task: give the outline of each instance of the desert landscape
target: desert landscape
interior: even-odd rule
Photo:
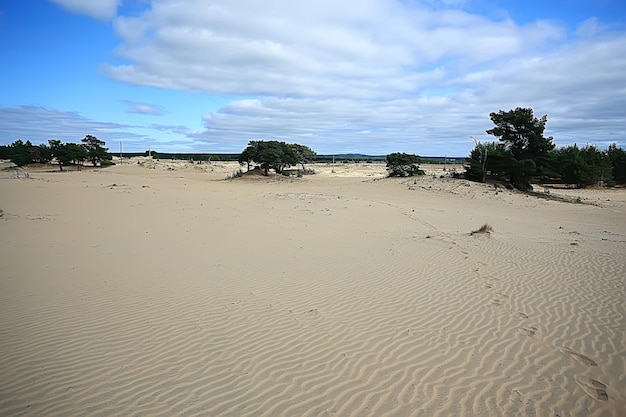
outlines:
[[[385,164],[315,164],[316,174],[300,178],[247,176],[226,180],[239,167],[238,163],[195,163],[137,158],[109,168],[64,172],[43,168],[13,169],[8,161],[0,164],[0,341],[0,416],[626,416],[626,189],[538,190],[571,202],[560,201],[449,177],[452,168],[462,172],[462,166],[422,165],[427,175],[416,178],[385,178]]]

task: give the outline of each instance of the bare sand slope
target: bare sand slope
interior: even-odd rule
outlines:
[[[233,165],[184,166],[163,164],[155,166],[123,165],[104,170],[62,173],[30,172],[30,178],[13,179],[9,171],[0,172],[0,256],[0,416],[621,416],[626,415],[626,192],[577,191],[588,204],[571,204],[535,198],[466,181],[425,177],[415,180],[381,179],[383,166],[318,167],[318,175],[293,180],[248,178],[224,182]],[[469,234],[484,223],[492,225],[493,234]]]

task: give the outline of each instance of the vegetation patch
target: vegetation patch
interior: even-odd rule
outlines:
[[[470,235],[481,234],[489,234],[493,232],[493,230],[492,226],[486,223],[485,223],[478,229],[471,232]]]
[[[421,170],[419,165],[421,161],[420,157],[418,155],[402,153],[392,153],[387,155],[387,163],[386,167],[389,177],[411,177],[425,174],[424,170]]]

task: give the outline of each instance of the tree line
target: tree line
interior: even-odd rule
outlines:
[[[486,143],[475,142],[475,146],[466,160],[465,175],[470,180],[484,182],[488,179],[504,180],[517,189],[527,191],[532,189],[531,182],[560,182],[574,185],[579,188],[590,185],[600,184],[609,186],[626,182],[626,152],[615,144],[611,144],[606,150],[602,151],[594,145],[587,145],[580,148],[575,144],[557,149],[551,137],[544,137],[547,114],[538,119],[534,116],[532,108],[517,108],[507,112],[502,111],[490,113],[490,117],[495,127],[485,132],[500,140]]]
[[[618,183],[626,183],[626,151],[612,143],[605,151],[593,145],[587,145],[579,148],[576,144],[557,148],[553,142],[553,137],[544,137],[547,115],[538,118],[534,116],[532,108],[518,108],[513,110],[493,112],[489,115],[495,127],[485,131],[499,140],[485,143],[475,142],[475,146],[465,161],[465,178],[474,181],[485,182],[489,179],[503,181],[518,189],[527,191],[532,189],[531,182],[560,182],[581,187],[597,184],[612,186]],[[105,142],[92,135],[87,135],[80,144],[49,140],[48,144],[34,145],[29,141],[18,140],[10,145],[0,146],[0,159],[9,159],[19,167],[32,163],[49,163],[56,160],[61,171],[64,166],[73,165],[81,166],[88,159],[94,166],[111,164],[112,156],[105,147]],[[302,165],[302,172],[306,171],[304,164],[314,162],[317,155],[312,149],[304,145],[273,140],[254,140],[238,155],[238,162],[249,170],[254,163],[267,175],[271,169],[280,175],[288,167]],[[404,176],[424,175],[419,166],[422,159],[417,155],[396,152],[386,155],[388,176]]]
[[[8,159],[18,166],[24,166],[30,164],[38,163],[45,164],[56,160],[62,172],[64,166],[74,165],[80,168],[85,161],[90,161],[94,166],[101,165],[111,165],[112,156],[104,146],[105,142],[92,135],[88,135],[81,140],[82,144],[72,143],[63,143],[62,141],[54,139],[49,140],[47,144],[34,145],[29,141],[18,140],[9,145],[4,145],[0,146],[0,159]]]

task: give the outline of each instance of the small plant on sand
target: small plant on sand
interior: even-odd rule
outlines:
[[[478,229],[471,232],[470,235],[479,234],[489,234],[494,231],[493,230],[493,229],[489,224],[485,223]]]

